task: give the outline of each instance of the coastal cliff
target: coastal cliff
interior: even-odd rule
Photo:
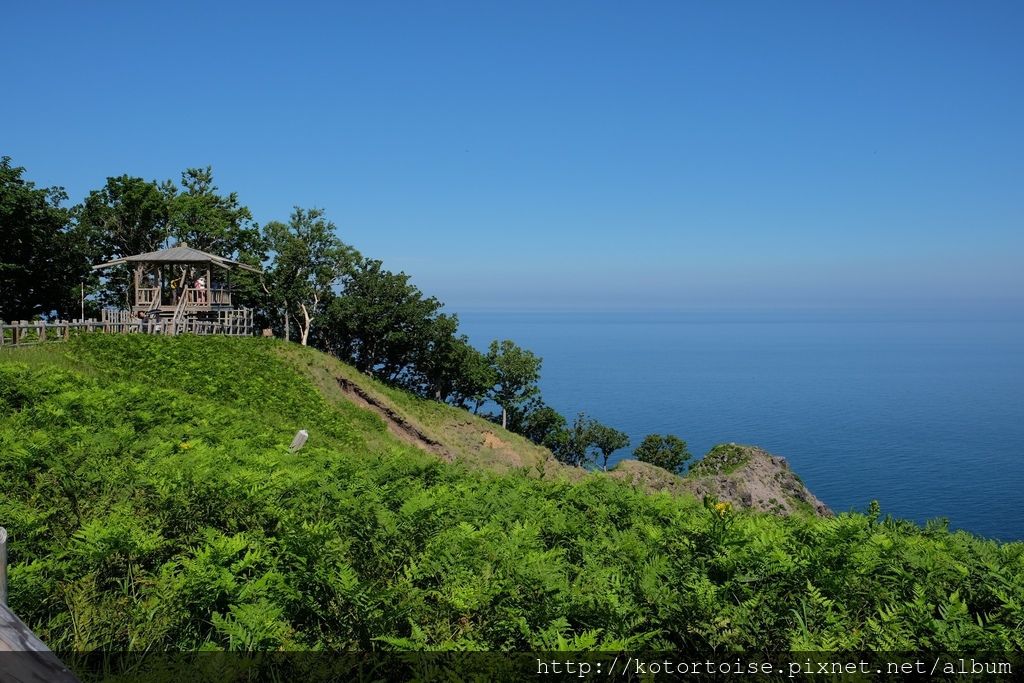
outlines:
[[[646,490],[679,493],[689,493],[700,498],[707,497],[729,502],[738,507],[784,515],[809,512],[819,516],[832,516],[832,511],[812,493],[789,467],[786,459],[771,454],[758,447],[730,443],[715,446],[682,477],[648,464],[633,460],[621,461],[611,474]]]

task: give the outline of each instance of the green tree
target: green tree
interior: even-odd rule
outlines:
[[[414,349],[413,370],[410,375],[418,378],[409,388],[416,390],[422,395],[464,407],[478,407],[485,399],[487,390],[494,384],[495,378],[485,356],[472,346],[465,335],[457,335],[458,319],[455,315],[440,314],[428,319],[424,335]]]
[[[266,258],[266,241],[258,225],[254,223],[249,208],[240,203],[237,193],[222,194],[214,182],[212,168],[187,168],[181,175],[181,190],[169,198],[169,235],[172,240],[203,251],[259,267]],[[270,303],[259,274],[243,270],[232,272],[233,301],[236,305],[253,307],[262,313]]]
[[[10,157],[0,157],[0,319],[28,319],[56,312],[70,316],[77,308],[79,284],[89,271],[89,261],[87,245],[72,222],[72,211],[61,206],[68,196],[61,187],[36,188],[34,183],[23,178],[25,168],[12,166]]]
[[[568,424],[566,418],[551,407],[545,404],[540,397],[536,397],[525,404],[510,411],[508,429],[522,435],[533,442],[546,447],[553,451],[562,445],[567,437]]]
[[[240,204],[237,193],[220,194],[219,189],[214,183],[212,168],[208,166],[204,168],[188,168],[181,174],[181,191],[169,198],[169,229],[170,237],[193,248],[236,260],[243,260],[247,256],[260,256],[264,250],[264,243],[259,227],[254,223],[249,208]]]
[[[523,405],[527,401],[540,393],[537,384],[539,380],[542,359],[531,352],[520,347],[510,340],[497,341],[493,340],[490,345],[487,356],[489,362],[493,369],[496,380],[489,397],[501,408],[501,425],[507,428],[509,411]]]
[[[589,451],[593,443],[592,439],[594,428],[598,423],[594,419],[587,417],[584,412],[578,413],[571,426],[559,433],[554,433],[551,438],[551,449],[556,458],[563,463],[575,466],[583,466],[589,458]]]
[[[176,190],[168,181],[162,184],[126,175],[108,177],[103,188],[90,192],[78,211],[79,225],[90,245],[93,258],[102,263],[126,256],[154,251],[160,248],[168,238],[169,204]],[[128,308],[131,304],[130,298],[132,278],[130,270],[126,265],[104,271],[98,286],[100,304]]]
[[[466,337],[462,334],[455,343],[451,387],[447,400],[452,404],[478,413],[480,408],[485,403],[489,391],[496,381],[496,376],[486,356],[470,344]]]
[[[598,454],[602,459],[602,469],[607,470],[608,461],[612,453],[617,450],[627,447],[630,442],[629,438],[625,433],[603,424],[594,422],[590,428],[590,442],[596,450]]]
[[[284,339],[290,339],[291,319],[295,318],[301,345],[307,345],[314,324],[333,295],[333,290],[351,270],[351,264],[358,254],[336,236],[334,224],[324,218],[324,210],[295,207],[288,224],[275,221],[267,224],[264,229],[265,243],[274,256],[272,266],[267,269],[264,280],[264,292],[267,300],[281,318]]]
[[[674,435],[649,434],[634,451],[634,457],[639,460],[675,473],[682,473],[692,456],[685,441]]]
[[[389,272],[378,259],[360,259],[346,278],[342,294],[332,301],[324,329],[324,346],[331,353],[349,361],[360,370],[392,383],[409,384],[417,362],[424,363],[433,349],[445,356],[457,325],[457,319],[439,314],[443,304],[434,297],[424,297],[421,291],[411,283],[407,274]],[[428,370],[431,376],[426,382],[446,383],[448,361],[436,358],[437,366]]]

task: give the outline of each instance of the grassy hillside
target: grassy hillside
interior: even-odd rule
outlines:
[[[999,544],[933,524],[923,529],[908,523],[859,515],[779,517],[700,503],[690,496],[650,495],[607,475],[569,477],[538,448],[470,415],[377,385],[314,352],[270,340],[92,335],[62,345],[0,354],[0,523],[10,531],[11,607],[54,649],[301,648],[645,648],[944,649],[950,651],[1024,649],[1024,544]],[[445,452],[441,458],[394,434],[372,404],[360,408],[337,378],[347,379]],[[287,445],[300,427],[311,432],[307,447],[293,455]]]
[[[383,406],[428,439],[442,446],[439,455],[448,460],[455,460],[499,472],[525,469],[535,473],[543,471],[550,476],[554,473],[574,479],[580,477],[576,468],[562,467],[549,452],[517,434],[506,431],[489,421],[470,412],[416,396],[381,383],[328,355],[313,349],[293,344],[273,344],[273,352],[315,385],[328,402],[336,406],[352,403],[354,397],[339,381],[357,386],[361,394],[377,405]],[[400,436],[399,440],[411,443],[416,439]],[[360,403],[366,402],[358,396],[354,399]]]

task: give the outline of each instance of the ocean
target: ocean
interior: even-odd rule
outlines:
[[[543,357],[541,388],[545,401],[571,419],[579,410],[627,433],[635,447],[647,433],[675,433],[687,441],[695,458],[722,441],[753,444],[784,457],[809,488],[834,511],[863,510],[876,498],[883,512],[920,523],[943,516],[952,526],[1002,540],[1024,539],[1024,321],[897,319],[873,316],[576,313],[461,313],[462,330],[481,349],[492,339],[509,338]],[[631,448],[616,453],[613,460],[631,456]]]

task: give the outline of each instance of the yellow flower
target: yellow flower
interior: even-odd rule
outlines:
[[[178,446],[180,450],[187,450],[193,447],[194,444],[190,441],[186,441],[181,443]]]
[[[723,501],[714,504],[714,509],[720,517],[724,517],[731,509],[731,503]]]

